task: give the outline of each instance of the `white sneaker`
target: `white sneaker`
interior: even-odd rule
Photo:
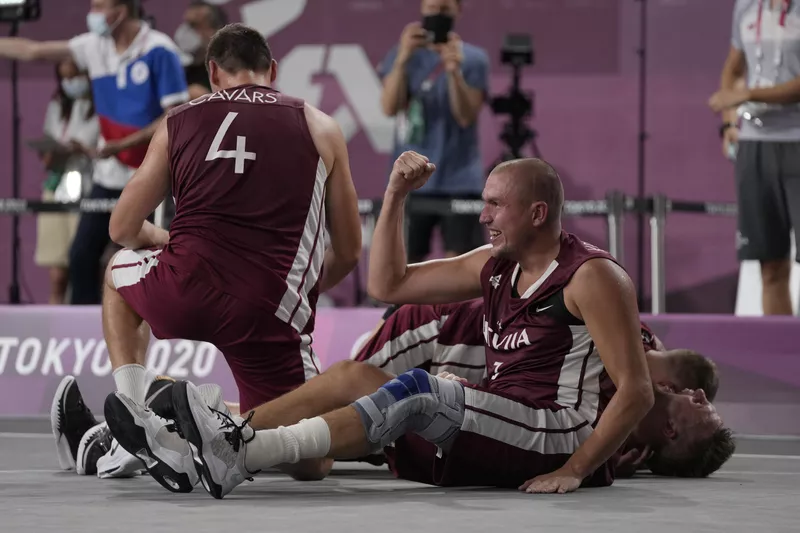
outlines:
[[[97,460],[96,466],[98,478],[102,479],[123,478],[129,478],[142,475],[146,469],[143,461],[129,453],[123,448],[122,448],[117,440],[112,438],[111,445],[109,451]]]
[[[245,444],[254,438],[255,433],[241,417],[232,417],[225,411],[210,408],[198,387],[186,381],[177,381],[173,387],[173,406],[175,410],[176,420],[191,449],[195,464],[204,487],[214,498],[221,499],[236,487],[247,479],[252,480],[251,473],[245,468]]]
[[[180,435],[174,423],[157,415],[150,409],[138,404],[123,394],[118,392],[108,395],[105,405],[105,415],[112,432],[126,452],[139,458],[144,464],[149,474],[165,488],[172,492],[191,492],[199,479],[188,444]]]

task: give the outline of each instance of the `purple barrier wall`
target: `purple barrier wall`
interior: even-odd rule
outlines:
[[[668,348],[691,348],[706,354],[717,362],[721,375],[721,386],[716,402],[727,423],[738,432],[747,434],[800,435],[800,359],[796,340],[800,334],[800,324],[794,319],[739,318],[723,316],[672,316],[644,317]],[[46,307],[14,308],[0,306],[0,416],[26,416],[47,414],[58,382],[67,374],[77,375],[88,405],[99,414],[106,395],[113,389],[110,364],[102,334],[99,308],[92,307],[55,309]],[[148,366],[158,372],[200,383],[214,382],[222,385],[227,399],[237,400],[236,388],[224,359],[213,346],[185,341],[153,341],[148,352]],[[374,327],[383,312],[378,309],[321,309],[313,342],[324,368],[336,361],[348,358],[357,339]]]
[[[488,49],[492,60],[491,88],[496,95],[509,89],[509,70],[499,63],[499,49],[505,32],[520,31],[533,33],[536,49],[536,65],[524,71],[523,88],[536,90],[536,126],[541,153],[561,170],[569,199],[598,199],[611,187],[635,194],[637,175],[637,54],[639,27],[638,2],[631,0],[507,0],[500,2],[464,0],[464,16],[457,29],[464,38]],[[408,0],[220,0],[235,21],[241,19],[267,33],[280,63],[279,87],[305,98],[338,117],[348,135],[354,176],[360,197],[380,196],[385,180],[392,123],[377,111],[378,82],[373,71],[407,22],[418,18],[416,1]],[[731,166],[721,156],[716,130],[717,121],[704,104],[718,84],[719,72],[728,47],[732,1],[692,2],[685,0],[648,0],[649,14],[647,119],[650,136],[647,151],[647,194],[661,192],[674,197],[722,201],[734,200]],[[669,308],[678,312],[733,312],[736,269],[733,221],[677,214],[670,221],[667,236],[667,285],[670,295]],[[26,64],[21,67],[22,135],[25,139],[39,136],[46,103],[53,90],[53,68]],[[22,36],[38,39],[65,39],[85,29],[86,0],[63,0],[57,4],[45,1],[42,21],[22,26]],[[32,263],[36,230],[33,216],[23,218],[22,245],[25,296],[28,301],[46,302],[47,274]],[[187,1],[149,1],[144,4],[162,29],[172,34]],[[497,137],[503,123],[486,109],[481,117],[483,155],[487,165],[502,152]],[[10,223],[4,216],[0,220],[0,301],[6,301],[10,272]],[[22,162],[23,196],[38,197],[43,176],[36,156],[26,151]],[[570,221],[568,228],[601,245],[606,243],[602,220]],[[0,127],[0,161],[6,161],[5,176],[10,170],[10,115],[5,113],[6,127]],[[627,267],[636,274],[634,218],[630,218],[626,233]],[[9,102],[8,62],[1,62],[0,101]],[[10,179],[1,179],[0,196],[10,196]],[[340,301],[347,302],[351,293],[345,284],[337,294]]]

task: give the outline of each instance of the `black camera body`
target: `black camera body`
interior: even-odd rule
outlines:
[[[422,28],[427,32],[429,41],[434,44],[442,44],[447,43],[449,39],[449,35],[453,28],[454,20],[452,16],[440,13],[423,17]]]
[[[510,120],[504,127],[500,135],[500,140],[509,148],[509,152],[501,156],[501,160],[515,159],[522,157],[521,150],[529,141],[534,141],[537,133],[526,126],[525,120],[533,114],[534,108],[534,96],[532,92],[528,93],[522,91],[520,86],[521,70],[525,66],[534,64],[535,56],[533,44],[531,36],[527,34],[507,34],[501,49],[501,64],[511,66],[513,70],[512,84],[508,93],[491,99],[490,104],[492,110],[495,115],[510,115]],[[538,148],[533,144],[534,153],[538,156]]]

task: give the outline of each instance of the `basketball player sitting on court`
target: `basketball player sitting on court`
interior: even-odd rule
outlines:
[[[115,256],[107,271],[103,304],[103,329],[119,392],[143,405],[148,384],[144,366],[151,327],[156,338],[178,338],[212,343],[224,354],[238,387],[242,409],[248,410],[290,391],[319,373],[319,364],[311,346],[317,296],[337,284],[356,266],[361,250],[361,226],[343,133],[332,118],[304,102],[271,89],[278,67],[262,34],[241,24],[230,24],[215,34],[208,47],[207,65],[214,92],[173,110],[159,126],[144,161],[123,192],[111,218],[110,231],[113,240],[126,248]],[[106,406],[105,413],[111,432],[125,450],[139,455],[159,482],[171,491],[192,490],[198,475],[176,473],[140,451],[148,449],[144,431],[125,431],[126,421]],[[169,233],[145,221],[170,190],[170,181],[177,209]],[[288,472],[299,478],[324,477],[332,461],[316,460],[289,466]],[[327,221],[331,244],[326,250],[323,240]],[[192,465],[187,442],[178,439],[183,445]]]
[[[484,312],[482,298],[454,304],[390,306],[375,329],[358,340],[352,357],[355,361],[368,363],[396,376],[416,367],[441,376],[457,378],[467,383],[480,384],[486,377],[484,342],[482,330]],[[652,382],[677,391],[702,389],[708,401],[712,402],[718,390],[719,382],[716,366],[709,358],[690,350],[667,350],[658,338],[646,324],[641,323],[641,337]],[[629,438],[616,456],[615,477],[627,477],[633,475],[637,468],[647,466],[649,459],[655,472],[665,475],[698,476],[709,470],[716,461],[715,457],[724,456],[732,444],[729,434],[721,434],[711,448],[700,454],[689,456],[667,468],[661,454],[656,452],[650,444]],[[374,464],[380,464],[381,456],[367,458]]]
[[[486,364],[490,376],[485,387],[464,384],[414,369],[395,378],[375,367],[363,365],[361,389],[367,394],[348,406],[317,417],[328,402],[333,410],[335,385],[324,374],[292,392],[249,413],[246,421],[209,408],[192,383],[178,382],[171,388],[176,421],[189,445],[207,491],[219,499],[259,470],[312,458],[358,458],[387,448],[392,442],[399,451],[411,441],[428,441],[427,453],[410,457],[407,465],[395,465],[402,477],[439,485],[481,485],[515,487],[532,492],[571,492],[582,486],[603,486],[613,483],[613,456],[629,437],[658,444],[662,452],[680,458],[708,445],[723,429],[721,419],[702,394],[673,391],[651,383],[642,344],[634,290],[626,272],[606,253],[561,230],[563,190],[555,169],[540,160],[520,160],[497,166],[489,176],[484,191],[485,208],[481,218],[491,232],[492,244],[460,257],[407,266],[402,236],[404,198],[428,179],[435,169],[422,155],[406,152],[395,163],[377,225],[371,254],[368,286],[373,297],[385,302],[433,304],[462,301],[484,295]],[[171,425],[118,392],[112,396],[148,434],[152,456],[167,456],[177,448],[159,437]]]
[[[414,368],[421,368],[433,374],[445,372],[464,379],[469,383],[478,384],[486,377],[483,325],[483,302],[481,298],[455,304],[390,306],[376,327],[356,341],[351,358],[356,361],[363,362],[376,366],[395,376]],[[659,339],[646,324],[641,322],[641,337],[652,383],[670,384],[681,389],[703,389],[708,400],[713,402],[719,387],[719,381],[716,366],[710,359],[694,351],[685,349],[667,350]]]

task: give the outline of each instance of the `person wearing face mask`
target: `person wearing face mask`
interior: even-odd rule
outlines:
[[[377,70],[383,81],[381,104],[385,115],[397,118],[394,159],[407,150],[423,153],[438,168],[436,175],[408,199],[410,204],[423,196],[479,198],[484,184],[484,170],[479,147],[477,119],[488,92],[489,59],[485,50],[464,42],[452,30],[462,8],[461,0],[421,0],[422,20],[409,23],[404,29],[398,44],[392,48]],[[467,252],[484,243],[485,238],[477,216],[463,215],[411,214],[409,218],[408,258],[412,262],[422,261],[429,254],[431,236],[435,226],[440,227],[447,256],[455,256]]]
[[[227,15],[221,7],[201,0],[197,0],[190,4],[184,15],[184,21],[177,29],[174,35],[174,41],[182,53],[182,59],[185,66],[186,79],[189,86],[189,96],[192,100],[211,92],[211,87],[208,74],[205,65],[205,55],[208,44],[215,32],[227,25],[228,21]]]
[[[179,50],[169,36],[153,29],[141,19],[140,0],[91,0],[87,21],[89,32],[64,41],[38,42],[22,38],[0,38],[0,57],[26,61],[41,60],[59,61],[70,58],[89,75],[101,133],[96,149],[96,160],[90,197],[96,199],[116,199],[143,161],[150,141],[165,112],[175,106],[188,101],[188,90]],[[98,305],[101,300],[101,258],[110,241],[108,228],[110,213],[87,213],[82,216],[69,255],[70,269],[71,303],[79,305]]]
[[[67,148],[62,153],[46,152],[41,155],[48,177],[44,184],[43,201],[57,201],[61,192],[65,189],[69,199],[82,192],[84,179],[90,179],[93,167],[91,156],[97,144],[99,135],[99,124],[91,97],[90,82],[85,72],[81,72],[70,58],[58,64],[56,68],[57,87],[56,92],[47,109],[43,133]],[[50,269],[50,289],[49,304],[54,305],[64,304],[68,284],[69,250],[78,225],[79,217],[78,213],[41,213],[37,219],[37,237],[35,261],[38,266]]]

